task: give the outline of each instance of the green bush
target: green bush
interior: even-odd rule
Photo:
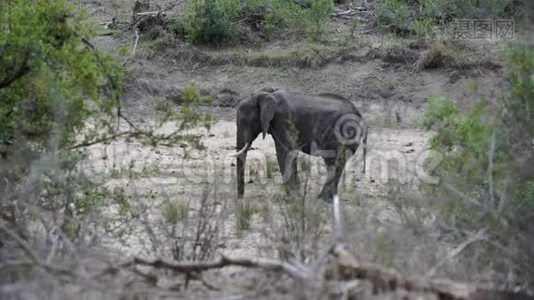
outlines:
[[[108,141],[121,137],[132,138],[155,146],[163,143],[170,146],[183,142],[199,146],[199,137],[189,134],[183,134],[181,130],[202,124],[208,127],[212,122],[211,114],[199,114],[196,108],[206,101],[192,85],[184,89],[184,99],[180,114],[170,109],[164,112],[159,125],[166,121],[174,122],[179,130],[166,136],[158,131],[161,126],[142,126],[131,123],[120,111],[120,101],[124,69],[121,64],[109,56],[102,54],[89,42],[96,32],[84,13],[75,13],[75,8],[62,0],[15,0],[0,2],[0,70],[0,183],[0,222],[7,221],[11,224],[22,223],[29,218],[29,209],[21,206],[31,207],[32,214],[36,214],[36,208],[55,213],[64,210],[63,218],[58,217],[53,221],[68,229],[67,234],[72,237],[77,231],[78,216],[98,212],[98,208],[115,201],[122,213],[130,209],[124,193],[110,191],[104,186],[102,178],[87,175],[84,163],[87,156],[84,150],[86,146]],[[119,119],[127,120],[130,125],[129,130],[122,130],[118,125]],[[25,184],[25,188],[19,188],[19,184]]]
[[[283,30],[290,28],[294,29],[295,31],[304,32],[303,30],[305,25],[303,19],[304,21],[303,9],[297,4],[291,1],[283,0],[253,0],[247,4],[247,11],[252,12],[257,11],[264,14],[263,18],[260,23],[260,28],[269,38]]]
[[[514,255],[506,257],[517,263],[512,269],[517,271],[521,266],[533,264],[532,258],[534,254],[528,238],[534,234],[534,172],[532,168],[534,164],[534,117],[531,112],[534,105],[534,47],[517,45],[508,48],[503,55],[510,66],[508,78],[509,87],[500,98],[491,100],[484,99],[463,114],[453,102],[443,97],[435,97],[431,102],[421,125],[436,132],[430,143],[430,148],[441,153],[442,161],[436,172],[440,179],[440,185],[431,188],[432,193],[429,197],[440,200],[439,204],[443,210],[444,221],[463,230],[474,231],[484,227],[491,240]],[[498,264],[501,253],[495,248],[490,248],[488,253],[495,253],[494,259]],[[530,273],[526,280],[532,280],[534,273]]]
[[[58,144],[65,147],[73,142],[75,135],[85,124],[86,119],[96,114],[111,114],[119,95],[119,85],[122,74],[122,68],[108,57],[96,53],[86,41],[88,37],[94,34],[93,27],[84,22],[85,15],[71,16],[74,8],[61,1],[38,1],[17,0],[0,3],[0,22],[3,28],[0,34],[0,67],[3,71],[0,78],[0,152],[4,157],[8,156],[9,146],[24,141],[32,142],[39,148],[46,146],[51,136],[58,130],[62,133]]]
[[[377,1],[376,12],[376,24],[383,29],[403,35],[428,36],[434,36],[440,27],[447,26],[447,24],[455,19],[476,18],[482,19],[503,17],[506,12],[514,5],[512,0],[496,0],[486,1],[464,0],[443,1],[429,0],[382,0]]]
[[[238,0],[193,0],[187,3],[185,11],[177,23],[176,31],[184,33],[191,42],[206,43],[221,43],[227,41],[234,40],[238,37],[242,36],[244,32],[243,27],[251,25],[246,22],[253,22],[268,39],[282,32],[307,35],[315,40],[319,39],[328,23],[330,16],[334,8],[332,0],[310,0],[306,8],[292,1],[284,0],[253,0],[242,2]]]
[[[193,42],[218,43],[235,38],[238,31],[237,17],[241,14],[241,4],[239,0],[192,0],[187,3],[181,22],[188,39]]]
[[[292,1],[284,0],[254,0],[247,2],[243,14],[253,14],[258,13],[264,15],[260,23],[260,27],[265,34],[269,37],[284,31],[299,34],[308,35],[315,40],[319,39],[328,23],[334,8],[333,1],[329,0],[310,0],[304,7]]]
[[[314,40],[318,40],[322,34],[326,25],[327,25],[330,15],[334,10],[334,5],[332,0],[310,0],[310,9],[306,11],[306,15],[309,23],[310,33]]]
[[[409,29],[411,19],[409,13],[410,13],[410,9],[409,5],[402,0],[384,0],[377,3],[377,9],[376,7],[377,15],[376,20],[378,25],[391,31],[397,32],[404,31],[408,31]]]

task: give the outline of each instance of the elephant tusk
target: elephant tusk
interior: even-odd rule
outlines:
[[[237,152],[233,154],[229,154],[228,156],[233,157],[238,157],[240,156],[247,151],[249,147],[249,143],[246,143],[242,149]]]

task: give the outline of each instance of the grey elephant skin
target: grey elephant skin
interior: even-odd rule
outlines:
[[[327,178],[319,197],[326,201],[331,201],[333,195],[337,193],[338,182],[346,162],[358,149],[359,145],[363,145],[363,170],[365,174],[365,162],[367,138],[367,126],[360,113],[350,101],[338,95],[332,94],[318,94],[314,95],[263,88],[238,104],[236,120],[237,126],[237,135],[236,148],[238,152],[233,155],[237,160],[237,192],[238,198],[242,198],[244,194],[244,175],[246,159],[246,155],[256,137],[261,133],[264,139],[267,134],[271,134],[274,140],[277,158],[283,180],[290,191],[298,190],[299,182],[296,157],[299,151],[312,155],[322,157],[326,165],[328,172]]]

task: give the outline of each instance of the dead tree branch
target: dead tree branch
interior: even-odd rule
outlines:
[[[358,262],[348,253],[343,248],[339,247],[333,250],[333,253],[337,259],[336,267],[328,271],[327,276],[332,279],[343,280],[347,281],[357,279],[370,281],[373,285],[374,289],[378,291],[392,291],[401,289],[412,292],[422,292],[431,293],[437,295],[439,299],[470,299],[470,295],[477,290],[474,286],[443,280],[438,280],[432,281],[421,278],[405,276],[393,270],[370,264],[363,264]]]
[[[368,11],[363,7],[356,7],[355,9],[351,9],[344,11],[339,11],[331,14],[330,17],[345,18],[355,18],[362,21],[366,21],[366,19],[356,15],[359,14],[364,14]]]
[[[86,147],[101,143],[107,142],[110,141],[115,140],[120,137],[124,137],[133,136],[137,134],[135,131],[124,131],[126,132],[121,132],[110,136],[106,136],[101,138],[90,141],[86,141],[79,144],[74,145],[68,148],[68,150],[74,150],[74,149]]]
[[[53,273],[66,275],[70,276],[74,276],[74,273],[69,269],[54,265],[44,262],[34,250],[31,245],[18,234],[9,228],[2,222],[0,222],[0,230],[2,231],[14,241],[21,247],[23,251],[30,260],[27,265],[33,265],[41,268],[48,272]]]
[[[480,230],[475,234],[468,239],[453,249],[443,258],[435,265],[424,275],[428,276],[433,276],[439,267],[440,267],[463,251],[466,247],[476,242],[484,240],[486,238],[485,233],[486,228],[484,228]]]
[[[298,266],[272,259],[264,258],[235,258],[222,255],[219,260],[204,262],[179,262],[164,260],[165,259],[148,260],[136,257],[133,261],[134,264],[139,265],[151,266],[157,269],[167,269],[180,272],[186,274],[192,274],[215,269],[219,269],[230,266],[238,266],[248,268],[256,268],[265,270],[285,273],[294,278],[305,279],[310,277],[310,273],[302,266]]]

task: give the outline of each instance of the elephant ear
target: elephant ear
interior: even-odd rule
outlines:
[[[264,140],[269,128],[270,123],[274,116],[276,109],[276,102],[275,98],[271,95],[263,92],[258,95],[258,103],[260,114],[260,119],[262,130],[262,134]]]

